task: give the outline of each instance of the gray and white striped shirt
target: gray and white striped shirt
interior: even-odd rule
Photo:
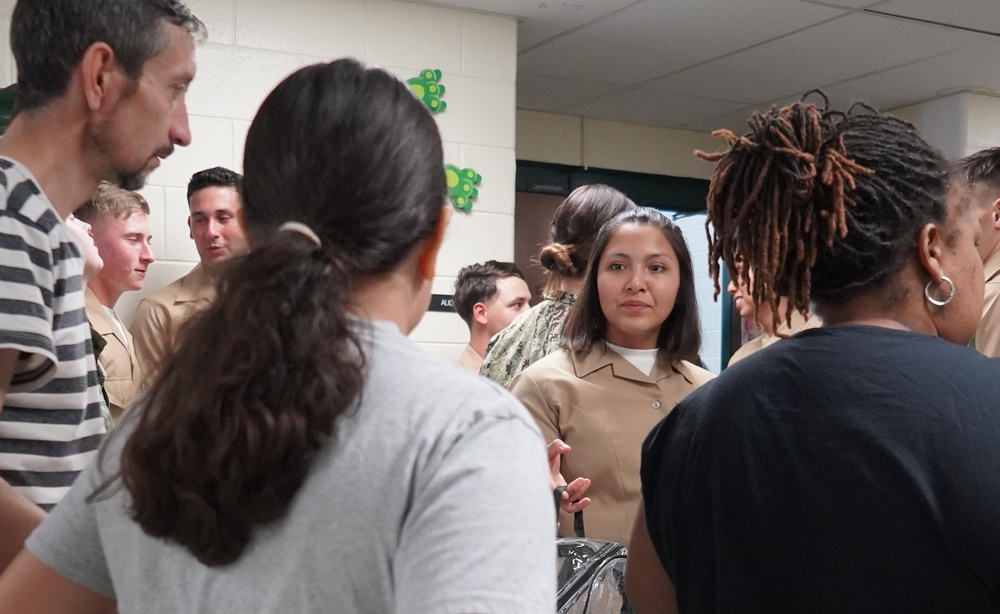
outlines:
[[[105,431],[100,409],[100,394],[89,327],[85,313],[82,274],[84,257],[63,221],[27,169],[9,158],[0,158],[0,348],[12,348],[21,352],[0,416],[0,478],[46,510],[60,501],[80,472],[92,462]]]

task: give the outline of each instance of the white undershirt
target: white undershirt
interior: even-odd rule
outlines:
[[[114,323],[120,334],[120,338],[124,341],[127,339],[124,327],[117,315],[112,308],[102,305],[102,307],[105,311],[108,316],[112,321]]]
[[[627,348],[606,342],[607,347],[613,350],[620,355],[639,370],[648,376],[651,374],[657,358],[658,353],[658,349],[639,349]]]

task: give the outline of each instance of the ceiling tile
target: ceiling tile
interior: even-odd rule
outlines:
[[[522,72],[518,74],[517,83],[517,104],[518,108],[555,112],[559,112],[571,105],[579,103],[616,91],[620,87],[612,84],[589,82],[557,77],[527,74]]]
[[[568,31],[585,25],[600,19],[609,14],[634,4],[639,4],[643,0],[573,0],[572,2],[554,1],[540,1],[532,2],[534,9],[519,22],[518,35],[518,50],[528,49]]]
[[[996,33],[1000,33],[1000,4],[995,0],[963,0],[959,2],[943,2],[939,0],[890,0],[872,8],[878,11],[908,17]]]
[[[886,0],[799,0],[808,3],[826,5],[831,5],[839,7],[854,9],[860,9],[877,5]]]
[[[595,23],[523,53],[519,58],[519,67],[528,73],[566,76],[578,79],[632,85],[816,24],[843,14],[843,10],[791,0],[672,0],[635,4]]]
[[[712,98],[741,101],[752,104],[869,74],[985,41],[988,36],[860,13],[855,13],[760,46],[669,76],[646,85],[651,88]]]
[[[846,82],[825,88],[826,93],[840,106],[859,100],[864,101],[881,110],[887,110],[945,96],[963,90],[1000,94],[1000,42],[991,40],[975,46]]]
[[[773,107],[782,107],[803,100],[801,95],[782,98],[741,108],[737,110],[710,117],[694,120],[682,126],[687,129],[711,132],[721,129],[728,129],[737,134],[743,134],[749,131],[748,122],[752,114],[756,112],[764,112]],[[823,104],[822,98],[814,94],[807,98],[807,102],[813,102],[819,105]],[[724,141],[720,140],[720,148],[724,147]]]
[[[565,31],[585,25],[619,9],[646,0],[447,0],[409,0],[421,4],[516,17],[519,21],[518,44],[519,49],[524,49],[558,35]]]
[[[565,113],[636,123],[676,127],[698,119],[717,115],[738,109],[741,105],[724,101],[705,99],[653,91],[636,89],[622,89],[622,90],[564,109]]]

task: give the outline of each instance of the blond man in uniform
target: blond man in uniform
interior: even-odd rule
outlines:
[[[154,374],[173,351],[176,345],[181,324],[207,306],[215,298],[215,279],[226,259],[246,253],[247,243],[240,219],[242,207],[240,196],[242,176],[228,169],[215,167],[194,174],[189,182],[187,193],[189,212],[188,224],[190,236],[194,241],[201,261],[190,273],[142,300],[137,308],[131,327],[140,363],[148,375]]]
[[[977,152],[959,161],[957,165],[957,182],[964,182],[968,190],[968,195],[979,219],[981,233],[978,248],[979,254],[984,264],[985,292],[982,318],[973,339],[973,346],[981,353],[990,357],[1000,357],[1000,146]]]
[[[479,373],[490,339],[510,324],[518,315],[527,311],[530,307],[531,294],[522,274],[513,263],[490,260],[484,263],[470,265],[461,269],[455,284],[454,302],[456,311],[469,327],[470,340],[459,360],[459,364],[473,373]]]
[[[123,189],[106,182],[101,182],[93,198],[76,212],[76,217],[91,226],[93,239],[105,266],[88,282],[85,294],[86,315],[91,326],[103,339],[104,346],[97,358],[107,375],[104,386],[113,419],[116,423],[141,391],[142,373],[135,351],[134,340],[113,308],[123,293],[142,289],[148,267],[154,260],[151,249],[151,235],[148,218],[150,210],[148,204],[142,196],[135,192]]]

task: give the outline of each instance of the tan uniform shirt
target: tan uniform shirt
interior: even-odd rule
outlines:
[[[167,357],[171,356],[178,342],[178,333],[180,325],[209,304],[215,298],[215,287],[199,263],[190,273],[142,300],[137,307],[132,323],[131,328],[139,361],[148,377],[155,376]]]
[[[104,339],[106,344],[97,359],[107,375],[103,385],[107,394],[112,418],[116,424],[141,391],[143,374],[136,356],[133,338],[123,326],[119,327],[107,313],[93,292],[88,287],[85,291],[85,302],[86,314],[91,327]]]
[[[478,375],[484,359],[478,355],[471,345],[467,345],[459,359],[458,364],[465,369],[477,375]]]
[[[528,409],[536,420],[547,442],[560,437],[574,449],[560,461],[562,473],[568,482],[578,477],[590,478],[593,482],[586,494],[593,500],[583,513],[586,536],[627,544],[640,497],[639,469],[642,443],[649,432],[679,401],[696,388],[715,377],[712,373],[684,361],[667,366],[658,361],[649,377],[600,341],[588,354],[581,356],[564,349],[551,354],[525,369],[511,382],[511,391]],[[560,536],[573,536],[573,516],[560,511]]]
[[[763,334],[745,344],[735,352],[729,361],[728,367],[758,351],[773,344],[783,338],[792,336],[804,330],[821,327],[822,321],[817,315],[812,315],[807,319],[796,310],[792,315],[792,326],[788,325],[785,321],[780,324],[775,335]]]
[[[984,270],[986,282],[982,317],[973,339],[973,346],[982,354],[989,357],[1000,357],[1000,251],[989,257],[984,264]]]

